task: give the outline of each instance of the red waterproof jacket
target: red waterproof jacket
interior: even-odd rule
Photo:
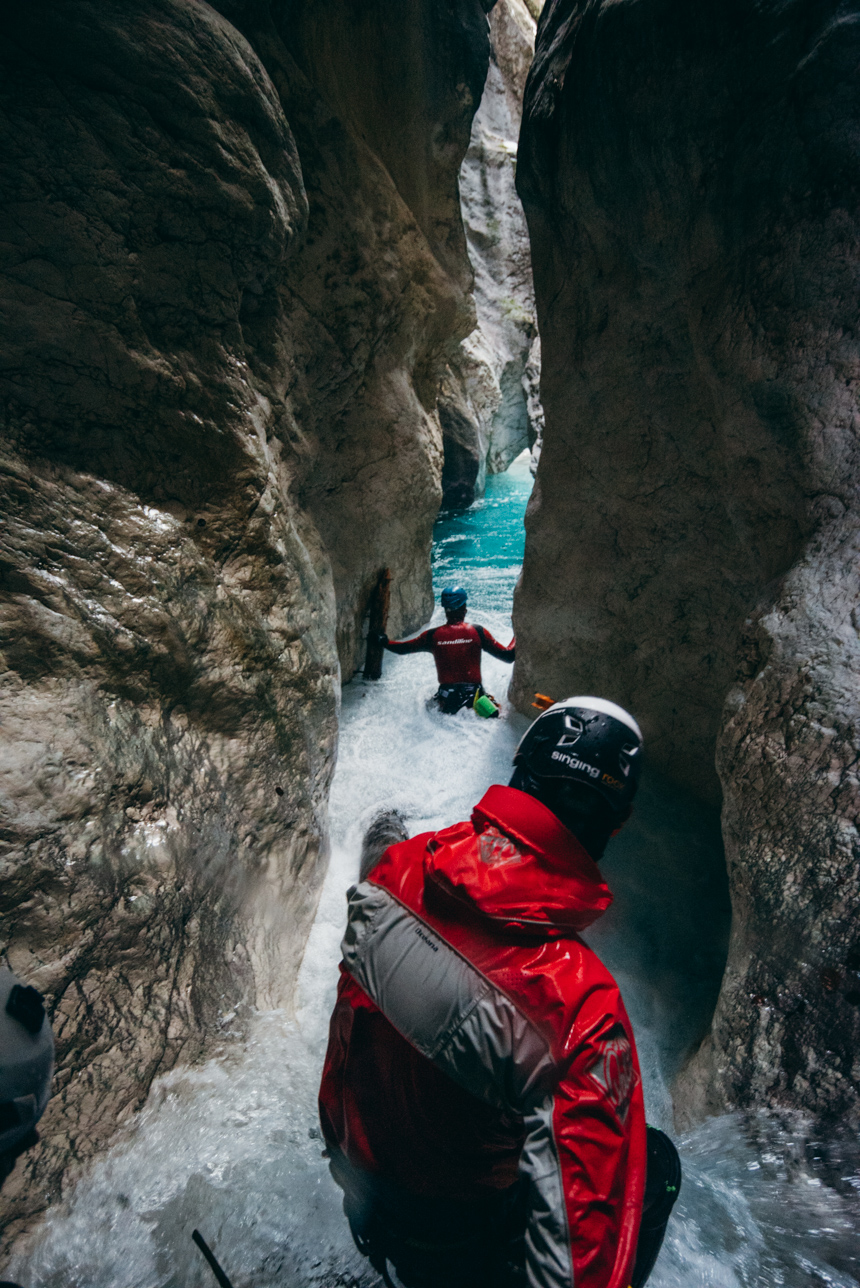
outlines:
[[[572,835],[541,802],[513,788],[492,786],[474,811],[470,821],[390,847],[367,879],[351,890],[338,993],[319,1098],[325,1139],[359,1168],[385,1177],[414,1194],[474,1201],[513,1183],[519,1170],[530,1178],[530,1215],[525,1245],[530,1288],[627,1288],[635,1256],[646,1169],[645,1123],[640,1075],[630,1023],[614,979],[577,934],[607,909],[612,899],[597,867]]]
[[[413,639],[401,641],[389,640],[386,646],[390,651],[400,654],[419,652],[431,652],[434,658],[439,684],[472,683],[481,685],[481,652],[485,651],[502,660],[513,662],[515,658],[515,639],[507,646],[501,645],[484,627],[462,622],[432,628]]]

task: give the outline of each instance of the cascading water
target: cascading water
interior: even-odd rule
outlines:
[[[238,1288],[370,1287],[380,1282],[352,1245],[321,1151],[315,1101],[344,919],[344,892],[355,878],[362,832],[379,808],[395,806],[406,816],[413,834],[465,818],[490,782],[507,780],[512,752],[526,720],[507,709],[499,721],[481,721],[468,712],[446,718],[426,708],[435,678],[430,657],[387,657],[382,682],[349,684],[345,689],[339,761],[332,793],[332,861],[299,979],[296,1018],[278,1013],[261,1016],[243,1053],[159,1080],[144,1111],[126,1126],[123,1136],[80,1182],[66,1207],[50,1212],[30,1253],[16,1257],[9,1273],[30,1288],[210,1288],[215,1281],[189,1236],[199,1226]],[[804,1123],[788,1116],[726,1117],[709,1121],[681,1141],[686,1180],[653,1281],[654,1288],[811,1288],[859,1288],[860,1179],[804,1146]],[[725,956],[728,910],[717,820],[651,777],[644,782],[634,818],[608,851],[604,866],[616,903],[588,937],[619,980],[637,1033],[651,1121],[671,1127],[667,1085],[685,1052],[706,1029]],[[531,483],[523,458],[506,474],[488,479],[487,495],[464,514],[440,518],[435,549],[436,584],[457,579],[470,590],[470,611],[504,641],[509,638],[511,597],[522,556],[522,514]],[[510,669],[488,658],[484,670],[486,688],[504,696]]]

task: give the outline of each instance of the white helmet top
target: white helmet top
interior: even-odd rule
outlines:
[[[640,741],[644,741],[640,728],[634,717],[623,708],[609,700],[591,696],[577,696],[562,700],[545,709],[542,714],[552,711],[561,711],[572,707],[589,709],[607,715],[624,724],[634,732]]]
[[[27,987],[7,968],[0,966],[0,1155],[12,1149],[34,1128],[49,1101],[54,1063],[54,1042],[51,1027],[45,1015],[41,997],[35,989]]]

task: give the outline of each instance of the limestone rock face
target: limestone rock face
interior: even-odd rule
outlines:
[[[56,1190],[66,1162],[82,1163],[145,1096],[153,1077],[221,1035],[239,1034],[249,1005],[288,1005],[326,860],[326,796],[334,759],[338,678],[361,662],[360,624],[380,567],[392,569],[392,631],[414,628],[430,608],[429,542],[439,500],[442,451],[435,397],[448,355],[474,323],[456,180],[488,62],[487,22],[479,0],[401,6],[306,3],[204,3],[200,0],[40,0],[2,12],[2,344],[0,348],[0,650],[0,865],[1,949],[14,969],[47,993],[58,1041],[58,1093],[43,1121],[43,1142],[2,1191],[8,1233]]]
[[[489,52],[485,7],[473,0],[440,7],[429,0],[410,0],[395,12],[382,0],[360,5],[303,0],[277,4],[223,0],[219,6],[246,34],[273,80],[297,144],[310,207],[309,235],[285,274],[280,298],[288,314],[292,363],[309,374],[288,396],[292,414],[304,431],[316,431],[315,451],[300,492],[330,552],[338,607],[338,648],[345,679],[364,661],[360,629],[381,567],[392,569],[391,634],[407,632],[427,619],[433,603],[428,562],[432,528],[440,500],[441,434],[436,406],[441,368],[461,337],[473,327],[472,277],[459,210],[457,175],[487,72]]]
[[[523,93],[533,51],[535,23],[523,0],[499,0],[490,17],[492,55],[484,94],[473,124],[471,140],[460,175],[460,191],[470,259],[475,270],[475,298],[478,325],[451,360],[439,405],[444,438],[443,505],[466,506],[483,491],[486,474],[503,471],[518,454],[534,442],[539,414],[539,356],[536,364],[532,350],[536,337],[530,253],[523,210],[515,189],[515,167]]]
[[[729,960],[713,1024],[713,1032],[682,1077],[676,1100],[684,1122],[722,1105],[790,1104],[824,1118],[857,1124],[860,1114],[860,883],[858,860],[860,717],[860,621],[856,572],[860,555],[860,524],[831,500],[832,518],[822,524],[770,602],[761,602],[743,625],[738,677],[728,694],[716,756],[724,791],[723,829],[733,901],[733,928]]]
[[[544,444],[527,523],[526,561],[514,611],[519,653],[513,694],[523,710],[534,693],[598,692],[629,706],[642,721],[651,759],[696,794],[724,801],[724,828],[734,907],[734,937],[711,1040],[689,1072],[684,1095],[693,1114],[705,1105],[783,1103],[827,1114],[856,1113],[860,1104],[860,987],[860,880],[857,837],[858,655],[856,558],[860,349],[854,317],[859,238],[854,68],[860,47],[860,5],[768,2],[691,8],[673,0],[552,0],[544,7],[527,91],[517,179],[530,226],[543,362]]]
[[[545,415],[541,399],[540,388],[541,366],[541,347],[540,336],[536,335],[531,345],[523,379],[523,384],[526,394],[528,417],[535,438],[531,445],[531,474],[535,476],[541,453],[545,423]]]

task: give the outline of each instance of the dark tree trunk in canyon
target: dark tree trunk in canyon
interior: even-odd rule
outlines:
[[[371,593],[368,617],[368,634],[363,674],[365,679],[376,680],[381,679],[384,653],[384,644],[380,637],[386,632],[390,608],[391,586],[391,574],[389,569],[382,569]]]

